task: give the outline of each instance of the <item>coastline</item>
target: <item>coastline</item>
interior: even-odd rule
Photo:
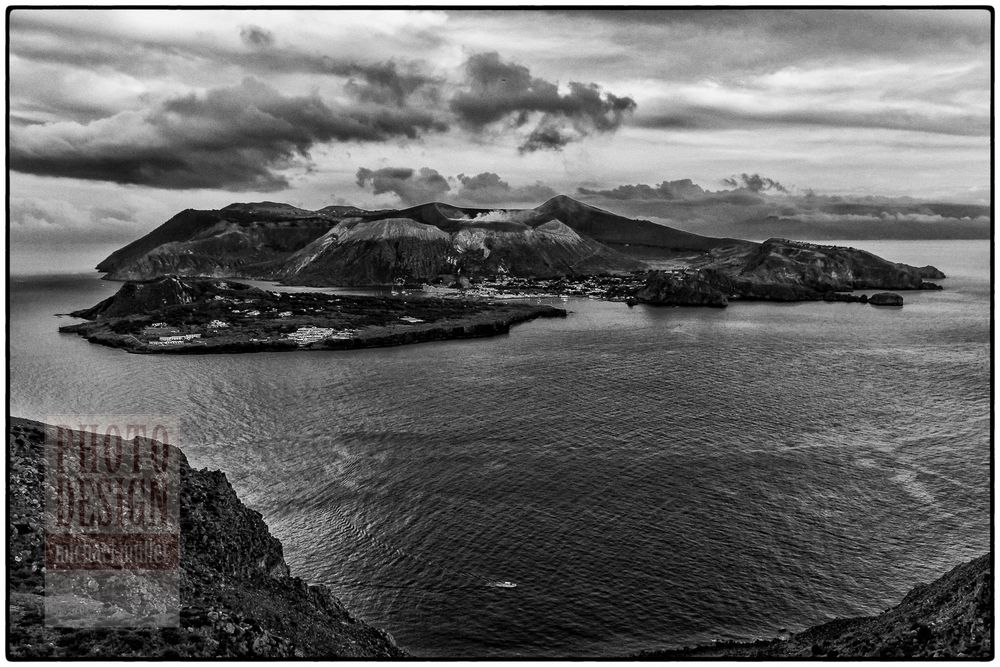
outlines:
[[[43,446],[47,424],[8,416],[8,483],[9,489],[8,576],[8,659],[95,658],[109,657],[138,659],[221,658],[367,658],[396,659],[408,656],[388,634],[355,618],[326,586],[312,585],[290,575],[281,544],[270,532],[259,513],[243,505],[223,472],[191,469],[181,449],[170,448],[179,458],[180,492],[180,619],[176,627],[53,627],[45,624],[45,479]],[[118,612],[122,610],[103,608],[92,613]]]
[[[126,283],[117,293],[90,308],[75,311],[69,314],[89,321],[60,327],[59,332],[78,334],[90,342],[141,354],[197,354],[340,350],[394,346],[434,341],[495,336],[508,333],[512,326],[538,318],[566,317],[567,311],[547,305],[428,297],[386,297],[274,292],[231,281],[166,277],[151,281]]]
[[[993,585],[992,566],[993,556],[990,552],[955,567],[931,583],[917,584],[903,598],[900,603],[874,616],[841,618],[811,627],[782,639],[730,642],[671,650],[644,652],[635,657],[645,660],[742,659],[848,659],[867,658],[890,659],[989,659],[993,658]]]
[[[373,327],[360,331],[354,338],[328,339],[320,346],[300,346],[292,342],[278,341],[243,341],[201,346],[155,347],[137,343],[127,338],[99,328],[86,325],[71,325],[59,328],[61,333],[76,333],[92,343],[122,349],[133,354],[197,354],[352,350],[377,347],[390,347],[422,343],[498,336],[508,334],[513,326],[540,318],[565,318],[567,311],[547,306],[529,306],[504,316],[500,313],[480,315],[434,323]]]

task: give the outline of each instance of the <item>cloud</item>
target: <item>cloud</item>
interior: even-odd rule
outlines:
[[[645,184],[627,184],[604,190],[581,187],[577,190],[580,195],[608,200],[647,203],[672,203],[689,208],[712,204],[726,204],[746,207],[764,203],[764,199],[757,194],[767,189],[784,192],[784,187],[776,181],[756,175],[744,175],[722,180],[735,189],[714,191],[705,190],[690,179],[681,179],[673,181],[664,181],[655,187]]]
[[[406,104],[412,95],[420,90],[429,101],[438,102],[440,80],[425,73],[421,65],[413,62],[398,64],[394,61],[364,65],[353,63],[338,68],[343,75],[360,77],[361,81],[352,78],[347,85],[347,90],[361,101],[402,106]]]
[[[219,79],[228,80],[250,73],[257,78],[281,77],[282,82],[313,76],[344,78],[347,93],[363,102],[401,106],[413,96],[439,105],[441,78],[430,73],[426,64],[398,56],[383,61],[356,56],[358,49],[326,50],[285,38],[279,47],[276,31],[253,24],[244,24],[230,28],[240,39],[232,39],[226,33],[207,32],[196,38],[189,34],[152,35],[147,31],[114,31],[115,19],[126,16],[127,12],[107,13],[109,27],[94,23],[97,11],[81,13],[77,21],[66,21],[68,13],[19,12],[13,15],[11,51],[15,64],[41,66],[107,75],[126,76],[146,82],[173,80],[191,86],[216,87]],[[33,105],[34,86],[12,85],[12,109]]]
[[[359,187],[364,188],[370,185],[375,195],[393,192],[407,206],[436,200],[451,189],[446,179],[435,170],[425,167],[416,172],[410,168],[398,168],[390,167],[373,170],[361,167],[356,174],[356,182]]]
[[[37,197],[12,197],[10,203],[10,228],[12,241],[26,243],[58,243],[73,242],[84,243],[107,242],[123,242],[133,237],[137,232],[137,221],[143,217],[133,202],[115,200],[103,203],[83,205],[71,203],[62,199]]]
[[[550,8],[543,11],[559,14],[541,25],[558,22],[564,34],[571,35],[574,42],[600,45],[599,56],[623,54],[622,62],[656,68],[658,75],[668,79],[693,79],[735,76],[779,68],[793,62],[822,62],[865,59],[912,61],[932,55],[972,54],[988,57],[991,34],[990,12],[985,8],[974,10],[832,9],[706,9],[690,10],[641,8],[628,10],[566,10]],[[594,54],[582,53],[581,58],[593,59]]]
[[[723,179],[723,183],[737,189],[748,190],[752,192],[757,193],[769,190],[785,193],[789,191],[779,182],[773,179],[762,176],[756,173],[752,174],[742,173],[742,174]]]
[[[706,194],[705,190],[688,179],[682,179],[674,181],[663,181],[657,186],[651,186],[643,184],[618,186],[613,189],[599,190],[590,189],[583,187],[578,188],[578,192],[583,195],[599,196],[611,199],[622,200],[636,199],[645,200],[667,200],[700,198]]]
[[[284,96],[272,87],[249,77],[238,86],[209,89],[204,95],[192,94],[167,100],[145,111],[127,111],[89,123],[57,122],[16,128],[11,135],[10,163],[12,170],[32,174],[149,185],[167,189],[214,188],[233,190],[274,191],[288,187],[288,180],[277,172],[308,160],[310,149],[317,143],[333,141],[376,142],[399,138],[415,138],[427,132],[446,130],[447,126],[427,111],[371,105],[331,106],[317,96]]]
[[[352,190],[358,165],[413,164],[453,165],[446,175],[494,170],[520,184],[540,179],[562,191],[600,176],[614,189],[620,183],[660,183],[662,173],[727,176],[744,169],[740,156],[757,155],[752,168],[786,179],[791,174],[845,191],[919,194],[932,186],[937,197],[989,198],[991,21],[989,10],[878,10],[561,11],[557,17],[538,11],[379,11],[47,10],[18,8],[9,15],[9,95],[11,144],[31,149],[32,170],[132,182],[139,167],[118,168],[114,161],[132,151],[147,168],[167,173],[167,187],[224,182],[229,190],[292,185],[290,194],[319,204],[323,192]],[[395,117],[423,116],[455,130],[421,142],[419,163],[392,150],[410,135],[334,148],[314,142],[306,159],[293,146],[288,160],[226,149],[214,165],[208,150],[171,150],[175,137],[161,137],[165,101],[232,86],[250,74],[291,98],[320,98],[336,115],[371,109]],[[590,135],[586,151],[572,151],[574,160],[560,164],[557,151]],[[90,163],[80,160],[79,136],[103,145]],[[621,125],[602,136],[596,127],[616,127],[611,91],[623,107]],[[312,160],[313,174],[285,169]],[[37,162],[70,155],[65,167]],[[195,169],[210,175],[183,179],[177,174]],[[183,193],[188,200],[209,195],[204,191]],[[601,85],[592,96],[586,89],[587,81]],[[160,184],[144,175],[137,179],[155,188]],[[438,130],[416,131],[418,141]],[[159,164],[164,151],[174,164]]]
[[[573,135],[563,129],[560,124],[549,119],[543,119],[517,150],[521,153],[528,153],[540,150],[560,150],[574,139]]]
[[[596,83],[569,82],[569,93],[561,94],[557,84],[532,76],[528,68],[519,64],[502,61],[497,52],[473,54],[465,62],[466,88],[451,97],[450,107],[464,126],[476,132],[503,121],[521,128],[529,122],[531,114],[541,113],[541,118],[519,149],[522,153],[546,149],[559,150],[569,142],[579,140],[593,133],[607,133],[616,131],[629,113],[637,107],[632,97],[622,97],[604,91]]]
[[[240,33],[240,37],[247,46],[254,48],[266,48],[274,45],[274,34],[270,31],[264,28],[254,25],[249,25],[241,28]]]
[[[658,103],[659,109],[635,118],[634,125],[648,128],[686,130],[702,129],[765,128],[777,129],[783,126],[820,126],[842,128],[865,128],[899,130],[965,136],[989,136],[989,114],[975,113],[952,109],[928,109],[926,105],[914,104],[912,109],[887,106],[871,111],[842,108],[833,108],[831,104],[776,110],[763,109],[764,102],[753,108],[744,108],[721,100],[714,106],[676,101]]]
[[[990,209],[986,205],[939,203],[908,198],[835,195],[818,195],[809,189],[802,195],[787,192],[775,179],[746,173],[723,180],[734,190],[706,191],[686,179],[662,183],[658,186],[624,185],[604,190],[579,188],[578,193],[589,203],[625,215],[652,219],[677,228],[702,234],[760,240],[773,236],[809,239],[944,238],[988,238],[990,228]],[[783,193],[779,196],[769,195],[768,191]]]
[[[458,199],[474,204],[509,204],[517,202],[540,202],[548,199],[558,194],[552,188],[540,182],[530,185],[512,187],[497,174],[490,172],[483,172],[474,176],[459,174],[457,178],[461,185],[457,193]]]

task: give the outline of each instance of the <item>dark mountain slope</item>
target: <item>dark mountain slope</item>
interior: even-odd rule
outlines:
[[[409,282],[431,280],[441,273],[446,264],[451,245],[451,236],[435,226],[420,223],[408,218],[388,218],[371,221],[345,221],[291,259],[285,280],[289,283],[311,285],[357,285],[390,284],[398,279]]]
[[[751,246],[755,244],[737,239],[708,237],[679,230],[645,220],[632,219],[617,215],[575,200],[562,194],[551,199],[534,209],[535,219],[542,222],[552,219],[560,220],[581,234],[630,254],[640,252],[642,248],[667,251],[695,251],[702,252],[725,246]],[[632,251],[631,246],[640,246]]]
[[[758,659],[845,658],[918,659],[941,658],[991,658],[993,654],[992,638],[994,615],[992,575],[992,552],[956,567],[932,583],[915,586],[899,604],[876,616],[840,619],[793,634],[786,642],[780,640],[722,644],[678,650],[646,653],[641,658],[663,660],[722,658]]]
[[[281,280],[290,284],[325,285],[368,285],[398,282],[432,282],[444,276],[545,278],[627,272],[655,266],[654,261],[683,259],[696,267],[710,267],[739,284],[795,286],[789,297],[797,297],[803,288],[811,293],[867,288],[920,289],[922,278],[942,277],[938,272],[888,262],[860,250],[812,245],[774,239],[762,244],[736,239],[701,236],[644,220],[627,218],[560,195],[533,209],[481,209],[434,202],[397,210],[364,211],[355,207],[333,205],[315,212],[272,202],[231,205],[217,211],[185,211],[141,239],[112,254],[97,267],[114,280],[145,280],[165,274]]]

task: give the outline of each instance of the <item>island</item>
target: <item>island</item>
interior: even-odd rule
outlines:
[[[83,335],[88,341],[137,353],[191,354],[315,350],[340,350],[409,344],[421,342],[492,336],[508,333],[513,325],[538,318],[565,317],[567,311],[547,305],[421,296],[352,296],[313,292],[282,292],[266,290],[227,280],[165,276],[148,281],[127,282],[114,295],[90,308],[68,314],[89,321],[60,327],[61,332]]]
[[[270,280],[290,285],[325,286],[427,285],[458,288],[479,296],[561,294],[656,305],[725,306],[732,300],[869,302],[866,294],[851,294],[856,290],[933,290],[941,287],[928,281],[946,278],[933,266],[915,267],[885,259],[861,249],[774,238],[762,242],[704,236],[646,220],[629,218],[559,195],[531,209],[479,209],[434,202],[402,209],[370,211],[351,206],[331,206],[311,211],[275,202],[235,203],[218,210],[186,210],[106,258],[96,266],[110,280],[150,280],[166,274]],[[874,305],[900,305],[901,296],[879,298]]]

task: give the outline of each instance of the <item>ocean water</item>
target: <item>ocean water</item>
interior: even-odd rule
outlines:
[[[401,645],[420,657],[613,656],[722,639],[769,637],[841,616],[875,613],[896,603],[909,588],[990,549],[990,245],[987,241],[891,242],[844,242],[898,261],[937,265],[949,275],[943,292],[906,292],[902,310],[838,303],[736,303],[723,310],[638,307],[578,299],[567,302],[571,317],[523,324],[504,337],[359,351],[184,357],[130,355],[59,333],[57,313],[91,305],[118,287],[90,276],[12,277],[10,293],[10,414],[38,419],[65,413],[171,413],[183,416],[183,445],[194,466],[224,469],[243,501],[260,512],[280,540],[294,575],[329,585],[356,615],[389,631]],[[490,586],[498,580],[517,582],[516,589]]]

